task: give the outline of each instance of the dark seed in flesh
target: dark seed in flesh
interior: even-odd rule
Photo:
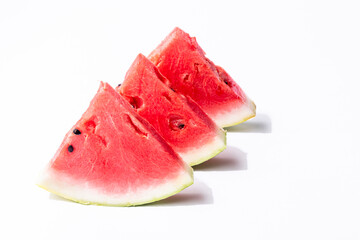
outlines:
[[[122,86],[121,85],[121,84],[122,83],[118,84],[118,87]]]
[[[77,129],[74,129],[73,132],[75,135],[80,135],[81,133],[81,131]]]
[[[176,91],[172,88],[169,88],[174,92]]]
[[[72,145],[69,145],[68,150],[69,152],[73,152],[74,149]]]
[[[186,126],[183,124],[179,124],[178,127],[180,129],[182,129]]]

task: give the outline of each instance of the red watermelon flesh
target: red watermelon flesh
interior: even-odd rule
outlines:
[[[213,122],[191,98],[178,94],[170,89],[165,83],[170,81],[160,74],[158,70],[144,55],[139,54],[128,71],[124,81],[121,86],[115,89],[128,100],[136,110],[138,114],[147,120],[173,148],[182,158],[186,162],[190,165],[194,165],[199,164],[209,159],[225,149],[226,145],[225,140],[226,139],[225,132]]]
[[[127,101],[115,91],[112,87],[105,83],[101,83],[99,90],[91,102],[89,107],[80,119],[66,135],[60,147],[42,175],[38,185],[47,190],[68,199],[85,204],[112,205],[125,206],[142,204],[162,199],[174,194],[193,183],[192,170],[164,140],[149,123],[138,115]]]
[[[170,87],[176,91],[191,97],[219,126],[223,127],[235,125],[255,116],[255,105],[246,95],[234,80],[226,73],[224,69],[216,65],[205,56],[205,53],[198,44],[195,38],[190,36],[179,28],[175,28],[153,52],[149,55],[149,59],[155,64],[163,75],[170,80]]]

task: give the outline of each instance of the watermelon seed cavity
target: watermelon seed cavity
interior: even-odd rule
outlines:
[[[135,97],[131,97],[130,104],[131,104],[133,108],[138,109],[142,106],[143,102],[144,101],[140,98],[136,96]]]
[[[130,116],[126,114],[127,118],[128,121],[135,131],[136,133],[141,135],[146,138],[148,137],[148,134],[144,132],[137,126],[135,124],[132,120]]]
[[[182,130],[185,126],[184,121],[182,117],[176,114],[171,114],[169,117],[169,125],[172,130],[177,131]]]
[[[85,124],[85,126],[86,130],[92,133],[93,133],[95,132],[96,124],[94,120],[88,120]]]
[[[161,94],[171,103],[172,102],[170,96],[166,93]]]
[[[157,67],[154,67],[154,72],[156,75],[160,80],[161,81],[166,85],[169,86],[169,80],[162,75],[159,71]]]
[[[189,76],[191,75],[188,74],[184,74],[183,76],[183,80],[184,82],[188,82],[189,80]]]
[[[201,64],[197,63],[194,63],[194,68],[197,74],[198,72],[199,74],[199,67],[197,67]]]

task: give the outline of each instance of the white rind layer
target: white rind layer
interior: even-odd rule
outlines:
[[[179,153],[179,154],[183,160],[191,166],[197,165],[206,161],[215,156],[221,152],[226,148],[226,133],[223,129],[219,128],[218,133],[214,138],[213,140],[206,144],[198,148],[194,148],[191,150],[185,153]]]
[[[219,114],[213,117],[214,122],[219,126],[225,128],[223,127],[228,127],[236,125],[241,123],[251,118],[255,117],[256,113],[256,107],[253,101],[247,97],[247,99],[245,103],[240,105],[237,107],[231,109],[231,111],[228,111],[224,113]]]
[[[193,169],[185,164],[185,170],[179,173],[178,177],[157,185],[150,186],[145,188],[140,188],[133,190],[129,189],[127,193],[123,194],[117,194],[105,193],[100,189],[92,187],[86,182],[82,182],[60,173],[56,172],[50,168],[48,168],[42,173],[37,185],[46,190],[60,196],[70,200],[84,204],[106,205],[113,206],[131,206],[144,204],[160,200],[166,198],[179,192],[193,183]]]

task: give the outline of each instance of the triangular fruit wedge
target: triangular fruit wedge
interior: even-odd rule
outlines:
[[[130,104],[107,83],[101,83],[99,90],[91,102],[89,107],[81,118],[67,134],[60,147],[42,174],[38,185],[43,188],[53,193],[68,199],[85,204],[124,206],[138,205],[156,201],[175,194],[193,183],[192,170],[166,142],[147,121],[140,117],[133,109]]]
[[[182,158],[186,162],[191,166],[199,164],[213,157],[226,148],[226,138],[225,131],[218,127],[196,103],[191,98],[178,94],[169,88],[166,84],[168,81],[148,59],[144,55],[139,54],[128,71],[124,81],[116,90],[127,99],[137,112],[141,116],[147,120],[173,148]]]
[[[205,53],[197,43],[195,38],[190,36],[179,28],[175,28],[149,56],[149,58],[158,68],[163,75],[170,80],[170,87],[176,91],[191,97],[219,126],[224,127],[235,125],[255,116],[256,109],[255,105],[246,95],[233,79],[221,67],[217,66],[205,56]]]

